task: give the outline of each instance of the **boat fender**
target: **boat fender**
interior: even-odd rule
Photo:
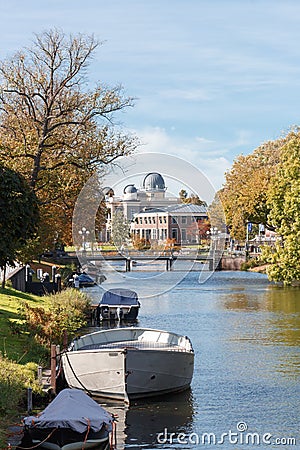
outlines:
[[[112,429],[112,431],[110,435],[110,450],[112,450],[116,449],[117,443],[116,423],[116,420],[113,414]]]

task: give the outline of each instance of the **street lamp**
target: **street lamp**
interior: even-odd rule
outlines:
[[[87,250],[86,249],[86,236],[87,238],[90,233],[85,227],[82,227],[80,231],[79,229],[79,233],[82,237],[82,243],[83,251]]]
[[[213,250],[216,251],[217,245],[217,241],[219,238],[221,231],[216,227],[211,227],[206,233],[209,238],[210,235],[212,241],[214,242]]]

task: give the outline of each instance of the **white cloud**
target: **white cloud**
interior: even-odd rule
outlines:
[[[218,148],[220,145],[213,141],[204,137],[184,138],[186,137],[179,138],[171,132],[169,134],[165,129],[158,127],[148,127],[141,130],[135,130],[142,143],[139,152],[146,153],[150,152],[157,153],[163,153],[173,155],[181,158],[192,164],[202,171],[211,183],[213,187],[217,190],[221,187],[224,181],[224,173],[231,167],[231,162],[226,157],[227,150]]]
[[[206,90],[194,88],[196,89],[181,89],[177,88],[179,89],[168,89],[160,92],[159,95],[163,98],[180,100],[197,101],[206,101],[211,99],[210,95],[205,91]]]

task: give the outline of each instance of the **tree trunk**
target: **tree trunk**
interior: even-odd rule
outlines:
[[[3,275],[2,282],[2,286],[1,286],[3,290],[5,288],[6,276],[6,264],[3,268]]]

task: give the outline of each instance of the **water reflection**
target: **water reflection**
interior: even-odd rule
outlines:
[[[117,450],[133,447],[138,448],[157,448],[157,434],[167,429],[169,433],[178,433],[179,432],[190,433],[193,428],[194,409],[193,406],[193,396],[191,390],[189,390],[176,395],[171,395],[154,398],[150,400],[140,400],[132,403],[128,408],[122,404],[117,404],[101,403],[107,410],[118,417],[117,422]]]
[[[233,310],[235,309],[243,311],[250,310],[266,310],[272,312],[276,312],[288,314],[296,314],[300,313],[300,288],[280,288],[272,285],[264,289],[247,291],[246,286],[238,289],[231,289],[231,291],[223,293],[223,303],[225,308]]]
[[[300,313],[300,288],[280,288],[273,286],[268,289],[266,293],[266,306],[269,311],[280,312],[290,314],[296,314]]]
[[[166,398],[139,402],[130,406],[129,410],[125,410],[122,405],[114,406],[119,411],[118,438],[118,449],[128,448],[195,449],[194,444],[184,446],[156,444],[156,435],[167,427],[170,432],[215,432],[220,434],[234,428],[239,421],[244,420],[248,423],[250,431],[269,432],[276,436],[294,436],[298,438],[299,423],[300,329],[300,288],[279,288],[269,283],[264,275],[244,272],[218,272],[203,284],[199,283],[199,274],[191,272],[171,290],[160,296],[143,298],[137,326],[170,330],[190,337],[195,351],[195,370],[192,385],[192,391]],[[153,280],[143,280],[144,292],[151,294],[153,287]],[[95,304],[101,298],[101,288],[95,288],[93,294]],[[134,289],[134,279],[131,286],[127,278],[126,287]],[[169,272],[168,277],[176,279],[175,275]],[[95,331],[100,328],[93,328],[88,331]],[[260,446],[267,449],[271,446]]]
[[[224,306],[227,310],[244,312],[268,312],[273,314],[266,314],[254,316],[247,316],[250,325],[253,321],[253,326],[247,326],[243,334],[244,340],[246,332],[249,339],[258,340],[267,344],[272,344],[276,343],[291,346],[299,346],[300,342],[300,290],[297,288],[278,288],[271,286],[259,295],[255,292],[226,294],[223,299]],[[263,318],[263,323],[260,322]]]

